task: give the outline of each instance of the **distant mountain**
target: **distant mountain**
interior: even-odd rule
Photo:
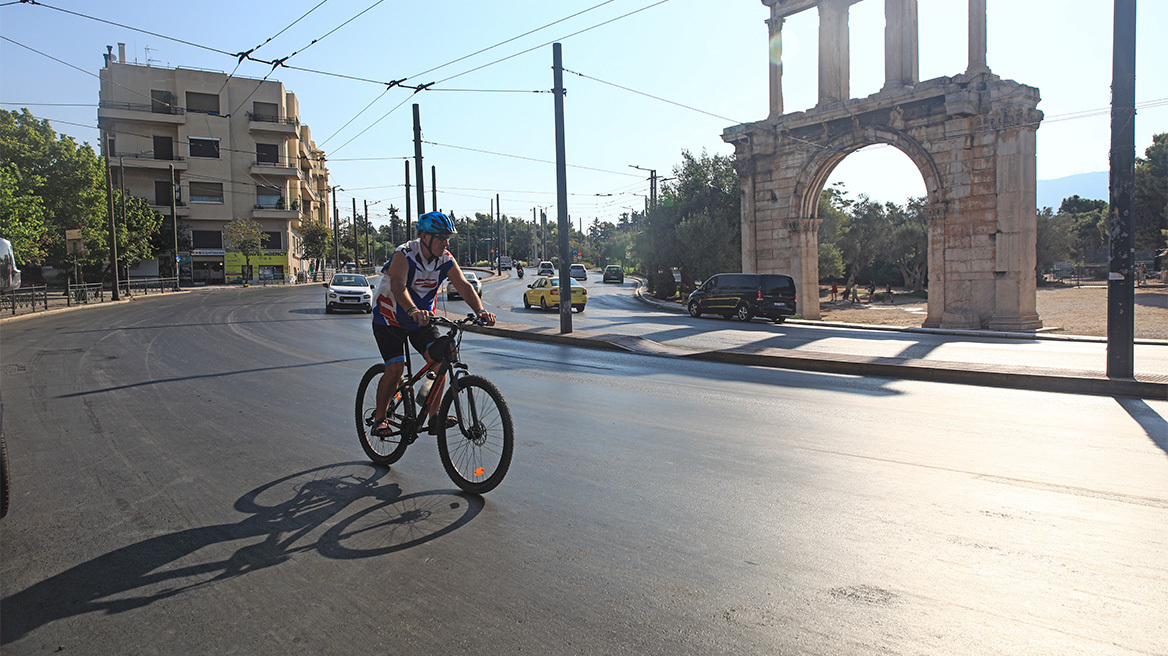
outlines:
[[[1085,199],[1105,201],[1109,199],[1109,172],[1103,171],[1073,175],[1056,179],[1037,181],[1037,208],[1040,212],[1045,206],[1057,211],[1063,200],[1068,197],[1077,195]]]

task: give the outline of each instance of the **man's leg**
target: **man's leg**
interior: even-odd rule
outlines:
[[[404,371],[404,361],[398,361],[385,365],[385,372],[379,381],[377,392],[377,404],[374,415],[374,426],[380,424],[386,417],[390,399],[397,390]]]

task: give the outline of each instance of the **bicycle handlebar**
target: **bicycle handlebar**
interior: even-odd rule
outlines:
[[[486,324],[477,315],[472,313],[467,315],[467,317],[456,321],[451,320],[441,316],[433,315],[430,318],[430,322],[436,325],[446,327],[457,329],[462,329],[464,326],[474,324],[472,325],[482,326]]]

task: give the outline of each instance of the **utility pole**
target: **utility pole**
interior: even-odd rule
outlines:
[[[425,200],[423,176],[424,172],[422,153],[420,117],[420,110],[419,105],[415,103],[413,106],[413,124],[414,136],[415,164],[417,183],[417,213],[420,218],[426,212],[425,207]]]
[[[122,157],[119,157],[119,171],[120,183],[119,187],[120,197],[120,214],[123,225],[128,225],[126,211],[126,202],[125,175],[124,161]],[[126,295],[130,296],[129,285],[126,291]],[[115,260],[115,269],[117,268],[117,264]]]
[[[636,165],[628,165],[632,168],[650,172],[650,187],[649,208],[656,207],[657,201],[657,175],[655,169],[649,169],[640,167]]]
[[[432,165],[431,168],[432,178],[431,187],[432,203],[432,208],[437,211],[438,208],[436,192],[436,166]]]
[[[501,212],[500,211],[499,195],[497,193],[494,203],[495,224],[496,264],[497,274],[501,276],[501,258],[502,254],[501,229],[499,216]]]
[[[562,48],[560,43],[553,43],[553,50],[555,147],[556,151],[557,195],[557,223],[559,231],[560,269],[560,301],[559,305],[560,323],[560,333],[572,333],[571,304],[571,283],[568,253],[569,249],[568,235],[570,228],[568,216],[566,170],[566,157],[564,115],[564,99],[565,91],[563,84]]]
[[[1107,375],[1111,378],[1134,378],[1134,226],[1133,201],[1135,154],[1135,136],[1136,0],[1114,0],[1112,105],[1111,115],[1110,192],[1109,229],[1110,255],[1108,286],[1108,318]]]
[[[116,227],[115,221],[113,200],[112,195],[112,174],[110,170],[111,164],[109,154],[107,149],[105,160],[105,167],[107,186],[107,201],[109,220],[110,243],[111,255],[111,262],[113,270],[113,287],[111,300],[116,301],[120,300],[119,293],[119,288],[120,284],[117,266]],[[104,143],[108,144],[108,140]]]
[[[357,240],[356,223],[357,214],[356,207],[356,200],[353,196],[352,201],[351,232],[354,247],[353,256],[353,260],[355,264],[359,258],[358,239]]]
[[[336,191],[343,190],[338,186],[334,186],[330,188],[333,198],[333,213],[334,235],[334,273],[339,269],[339,212],[336,194]]]
[[[405,241],[412,239],[411,214],[411,195],[410,164],[407,159],[405,162],[405,212],[404,216],[405,228]]]
[[[180,261],[178,240],[177,219],[177,198],[179,193],[179,189],[177,185],[174,167],[172,163],[169,167],[170,180],[172,191],[170,195],[171,215],[173,229],[174,257],[175,289],[178,290],[180,286]]]
[[[373,259],[370,249],[370,231],[371,223],[369,220],[368,205],[368,201],[364,200],[364,213],[363,217],[365,228],[367,264],[371,264]]]

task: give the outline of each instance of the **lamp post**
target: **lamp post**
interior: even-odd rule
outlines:
[[[632,168],[644,171],[648,171],[650,174],[650,206],[651,208],[656,206],[657,196],[657,175],[655,169],[651,169],[640,167],[636,165],[628,165]]]

